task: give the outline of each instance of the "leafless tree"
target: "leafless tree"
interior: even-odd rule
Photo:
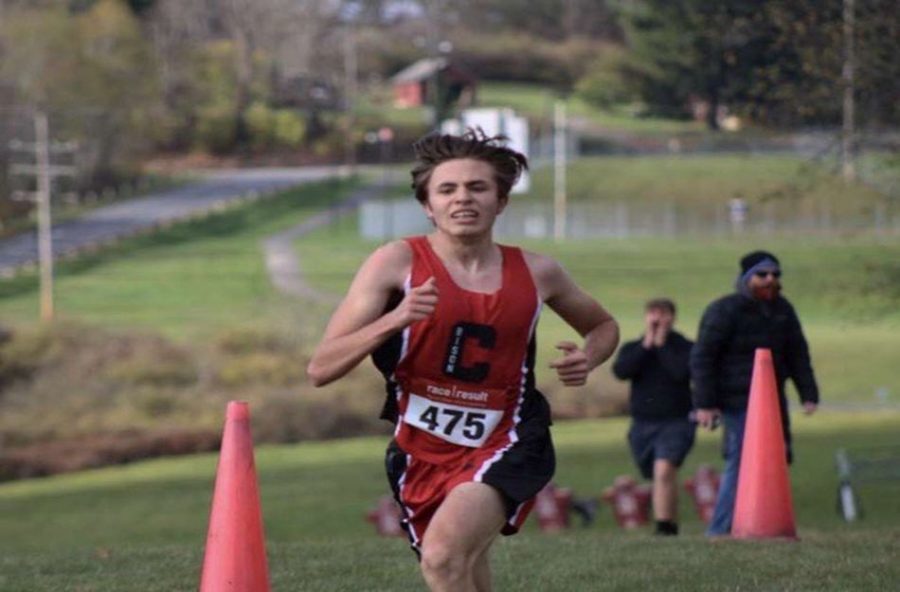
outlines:
[[[341,52],[330,41],[342,3],[334,0],[160,0],[154,9],[151,27],[153,38],[160,56],[163,83],[168,101],[177,102],[185,87],[190,85],[190,73],[183,56],[193,48],[216,39],[227,39],[233,47],[233,69],[236,82],[234,99],[238,139],[242,139],[244,132],[243,114],[254,98],[253,85],[262,78],[276,83],[276,77],[292,77],[327,78],[340,73]]]

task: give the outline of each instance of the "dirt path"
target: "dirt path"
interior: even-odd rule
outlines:
[[[310,286],[303,276],[300,258],[294,245],[294,241],[305,234],[322,227],[334,221],[335,217],[343,216],[355,211],[359,204],[369,199],[380,197],[383,193],[383,187],[379,185],[368,185],[359,189],[347,198],[332,208],[314,215],[298,225],[266,238],[263,242],[264,256],[267,269],[271,282],[280,293],[316,302],[334,302],[336,295],[318,290]]]

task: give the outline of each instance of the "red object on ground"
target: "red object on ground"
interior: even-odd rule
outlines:
[[[250,426],[249,408],[246,402],[233,401],[228,403],[214,491],[199,592],[266,592],[270,590],[264,537]]]
[[[797,538],[778,394],[771,352],[767,349],[756,349],[743,444],[732,532],[732,536],[738,538]]]
[[[397,503],[391,496],[387,495],[380,497],[374,509],[366,514],[366,520],[374,525],[378,534],[382,536],[403,536],[406,534],[401,525],[402,515],[401,511]]]
[[[545,532],[554,532],[568,528],[570,524],[569,515],[573,495],[570,488],[560,488],[551,482],[546,485],[535,497],[534,512],[541,530]]]
[[[615,518],[620,527],[630,529],[640,527],[648,522],[651,496],[651,487],[647,485],[638,485],[631,476],[623,475],[616,478],[612,487],[605,489],[601,498],[612,506]]]
[[[684,485],[685,489],[689,492],[694,500],[694,505],[699,516],[705,523],[709,523],[713,515],[717,498],[720,479],[718,472],[710,465],[701,463],[698,467],[694,476],[686,479]]]

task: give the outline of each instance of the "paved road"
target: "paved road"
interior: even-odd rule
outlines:
[[[302,168],[241,169],[201,172],[202,181],[192,184],[92,210],[80,218],[54,225],[53,230],[54,253],[59,258],[160,225],[209,211],[254,194],[261,195],[282,190],[296,185],[339,175],[340,169],[336,167],[306,167]],[[10,275],[17,269],[38,261],[36,232],[28,232],[0,241],[0,275]]]

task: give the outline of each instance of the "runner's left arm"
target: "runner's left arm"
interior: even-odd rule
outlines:
[[[575,343],[566,341],[557,344],[557,349],[563,350],[563,356],[550,364],[555,369],[563,383],[568,386],[579,386],[584,384],[589,373],[613,354],[619,341],[619,328],[614,318],[599,302],[584,291],[553,258],[528,253],[526,256],[543,301],[585,339],[581,349]]]

